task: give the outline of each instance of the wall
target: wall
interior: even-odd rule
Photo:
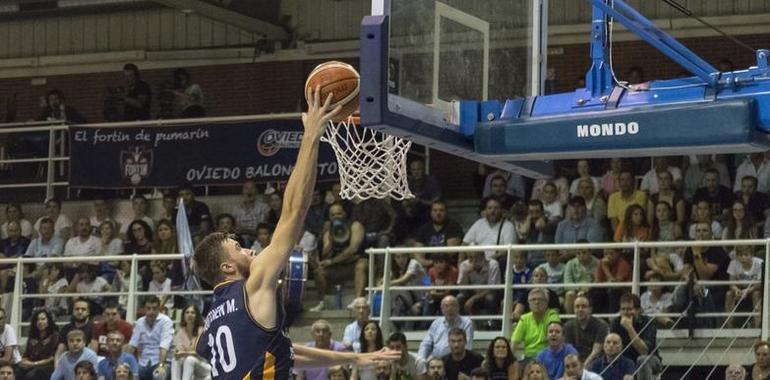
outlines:
[[[65,16],[54,18],[31,18],[0,22],[0,58],[28,57],[137,50],[146,50],[151,51],[252,45],[257,39],[255,35],[229,25],[194,14],[185,14],[172,8],[155,8],[145,10]]]

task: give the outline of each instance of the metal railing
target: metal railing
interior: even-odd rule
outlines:
[[[46,199],[53,197],[54,193],[54,187],[61,186],[69,186],[67,181],[56,181],[56,164],[61,163],[59,169],[60,175],[65,175],[65,169],[64,162],[69,161],[69,157],[66,153],[66,138],[69,127],[62,121],[51,121],[47,122],[12,123],[0,124],[0,135],[25,134],[39,132],[48,132],[48,144],[47,157],[19,158],[10,158],[10,153],[8,147],[0,147],[0,167],[16,164],[33,163],[46,163],[46,177],[45,182],[28,182],[0,184],[0,188],[24,188],[45,187],[46,191]],[[57,145],[60,151],[57,154]]]
[[[21,320],[22,310],[22,301],[26,299],[59,298],[88,297],[115,296],[127,296],[126,313],[126,320],[132,322],[136,320],[137,297],[147,295],[208,295],[213,293],[209,290],[196,290],[192,291],[182,290],[176,290],[166,293],[150,292],[137,289],[137,281],[140,275],[138,271],[140,263],[146,261],[158,261],[183,260],[183,254],[156,254],[140,255],[135,254],[131,255],[109,256],[83,256],[36,258],[25,257],[0,259],[0,265],[15,264],[15,276],[11,301],[9,324],[15,328],[17,332],[19,327],[28,325]],[[128,287],[126,291],[113,292],[65,293],[52,294],[46,293],[24,293],[23,276],[25,264],[82,263],[120,262],[121,261],[130,261],[131,265],[127,283]]]
[[[432,289],[462,290],[467,289],[503,289],[503,315],[478,315],[469,317],[476,320],[502,320],[502,335],[508,337],[512,334],[512,292],[517,289],[546,288],[631,288],[633,294],[640,295],[640,287],[649,285],[670,286],[685,284],[684,281],[667,281],[645,282],[641,281],[641,250],[652,248],[724,247],[743,246],[763,246],[765,251],[764,260],[764,290],[768,289],[767,285],[770,278],[770,266],[768,262],[770,255],[770,238],[768,239],[656,242],[595,243],[575,244],[550,244],[478,246],[426,247],[374,248],[366,250],[369,255],[384,255],[382,286],[375,286],[375,265],[369,265],[369,298],[371,303],[375,291],[381,291],[380,321],[432,321],[435,316],[392,316],[391,292],[396,291],[425,291],[427,286],[391,286],[391,259],[393,254],[406,253],[433,253],[454,254],[462,252],[494,251],[506,253],[506,262],[502,278],[504,282],[498,285],[459,285],[431,286]],[[516,251],[546,251],[561,250],[568,251],[582,249],[616,249],[633,250],[632,278],[629,282],[563,284],[512,284],[512,253]],[[770,324],[767,317],[770,310],[770,292],[763,291],[762,310],[761,339],[766,340],[770,334]],[[705,318],[736,316],[759,316],[754,312],[717,312],[715,313],[698,313],[696,317]],[[696,282],[702,285],[723,286],[756,284],[756,281],[700,281]],[[388,336],[391,327],[389,323],[382,323],[383,336]],[[654,316],[678,317],[683,313],[662,313]],[[596,314],[597,317],[614,316],[618,314]],[[566,317],[573,316],[561,314]]]

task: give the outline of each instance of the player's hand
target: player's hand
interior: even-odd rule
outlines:
[[[361,353],[356,356],[355,364],[360,367],[371,366],[375,365],[378,361],[394,361],[400,359],[402,353],[399,351],[392,350],[388,348],[384,348],[378,351],[370,353]]]
[[[329,109],[333,95],[329,94],[322,105],[320,97],[320,85],[313,89],[308,89],[306,96],[308,103],[308,111],[302,114],[302,119],[305,131],[305,135],[314,138],[315,142],[319,140],[328,124],[329,120],[337,114],[340,110],[342,106],[338,106],[332,110]]]

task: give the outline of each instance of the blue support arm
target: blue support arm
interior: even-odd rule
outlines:
[[[719,78],[718,70],[672,37],[660,29],[649,20],[640,14],[623,0],[612,0],[614,6],[609,6],[606,0],[590,0],[594,7],[598,9],[617,20],[627,28],[668,57],[711,86],[715,86]]]

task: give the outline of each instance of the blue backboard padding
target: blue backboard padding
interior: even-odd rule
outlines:
[[[521,119],[478,124],[474,137],[476,153],[491,155],[523,155],[535,153],[554,153],[554,157],[558,157],[559,153],[599,151],[604,150],[621,151],[625,149],[708,146],[721,145],[747,146],[768,145],[768,135],[756,129],[756,105],[753,99],[738,99],[727,101],[692,103],[672,106],[642,107],[596,113],[580,113],[561,117]]]

